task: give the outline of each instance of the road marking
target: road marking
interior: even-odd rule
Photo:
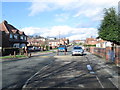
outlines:
[[[97,79],[102,88],[104,88],[104,87],[101,82],[99,78],[98,77],[97,75],[96,77]]]
[[[91,65],[87,65],[87,69],[91,71],[92,69]]]
[[[96,76],[96,77],[98,81],[102,88],[104,88],[104,87],[97,75]],[[89,65],[87,65],[88,70],[90,70],[91,72],[92,68],[90,65]],[[85,57],[89,63],[90,63],[90,61],[88,57]]]
[[[80,84],[77,86],[84,88],[84,85]]]
[[[25,88],[30,80],[35,76],[41,71],[49,66],[51,63],[47,64],[49,65],[44,66],[41,70],[37,72],[28,79],[25,83],[22,88]]]
[[[47,58],[52,56],[39,56],[37,57]]]
[[[90,74],[95,74],[95,72],[91,71]]]

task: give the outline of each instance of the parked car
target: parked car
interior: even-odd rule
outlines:
[[[83,55],[84,51],[82,48],[83,47],[78,46],[74,46],[72,52],[72,56],[75,55]]]
[[[38,47],[32,46],[28,46],[28,50],[31,51],[40,51],[40,48]]]
[[[34,47],[32,46],[27,46],[29,51],[34,51]]]
[[[67,46],[65,45],[61,45],[58,47],[58,51],[63,51],[67,52]]]

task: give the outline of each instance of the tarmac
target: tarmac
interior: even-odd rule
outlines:
[[[107,61],[104,59],[94,55],[88,52],[87,53],[91,61],[95,61],[94,60],[96,61],[97,60],[99,65],[103,67],[104,67],[104,68],[106,71],[107,72],[113,77],[108,79],[120,90],[120,66],[116,66],[113,62],[109,61]],[[33,58],[34,56],[38,56],[48,54],[52,53],[51,52],[47,53],[39,53],[35,52],[37,53],[32,53]],[[8,59],[4,60],[6,59],[1,59],[0,62],[2,61],[11,60],[17,59],[15,58],[13,59]],[[24,58],[17,58],[19,59],[26,59]]]

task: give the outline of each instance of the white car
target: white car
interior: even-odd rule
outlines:
[[[84,51],[82,48],[83,47],[78,46],[74,46],[76,47],[73,47],[72,53],[72,57],[74,55],[83,55]]]

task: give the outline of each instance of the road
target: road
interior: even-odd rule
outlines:
[[[3,88],[21,88],[29,77],[30,77],[35,73],[41,69],[41,68],[50,63],[56,58],[52,57],[49,57],[49,60],[48,58],[44,56],[45,57],[33,57],[26,59],[16,60],[3,62],[2,65],[2,79],[3,83],[2,81]]]
[[[82,56],[71,56],[71,51],[70,53],[71,48],[70,48],[65,56],[63,52],[62,52],[57,55],[55,54],[57,53],[42,55],[37,55],[37,56],[26,59],[16,60],[3,62],[2,65],[3,83],[2,81],[3,87],[3,89],[12,88],[27,88],[31,87],[36,88],[36,87],[41,88],[59,88],[57,87],[66,88],[116,88],[116,86],[108,79],[113,77],[103,69],[106,67],[100,63],[102,62],[95,60],[97,59],[90,54],[91,53],[85,52],[86,53]],[[87,66],[91,66],[92,68],[91,70],[87,70],[91,67],[87,67]]]

